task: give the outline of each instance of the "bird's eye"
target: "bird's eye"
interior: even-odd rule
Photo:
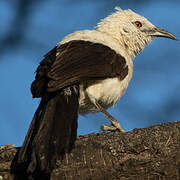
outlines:
[[[136,21],[135,24],[138,28],[142,27],[142,23],[138,21]]]

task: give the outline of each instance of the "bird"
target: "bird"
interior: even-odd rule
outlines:
[[[27,174],[34,176],[37,172],[50,173],[63,158],[65,154],[71,152],[74,146],[77,135],[78,117],[79,114],[84,115],[90,113],[103,112],[111,122],[111,126],[106,124],[101,126],[101,131],[115,131],[124,132],[124,130],[118,121],[105,110],[117,103],[125,92],[132,77],[133,73],[133,60],[154,38],[159,37],[169,38],[174,40],[178,40],[173,34],[161,28],[154,25],[144,17],[136,13],[129,9],[124,10],[117,6],[114,12],[102,20],[91,30],[85,30],[77,31],[64,37],[53,49],[44,56],[37,69],[35,79],[31,85],[31,90],[33,98],[41,98],[40,103],[35,113],[24,141],[17,157],[17,164],[21,164],[26,170]]]

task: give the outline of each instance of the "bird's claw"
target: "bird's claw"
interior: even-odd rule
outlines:
[[[121,126],[119,122],[115,125],[113,124],[111,125],[103,124],[100,129],[100,132],[104,131],[109,132],[113,132],[117,131],[122,132],[126,132]]]

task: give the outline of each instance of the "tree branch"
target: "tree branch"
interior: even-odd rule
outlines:
[[[180,122],[173,122],[175,123],[170,123],[158,125],[142,129],[135,129],[131,132],[121,133],[116,132],[112,134],[108,133],[96,134],[92,134],[78,137],[73,151],[64,158],[63,162],[57,162],[57,169],[54,169],[51,175],[51,180],[64,179],[70,180],[93,179],[116,179],[129,180],[131,179],[136,180],[147,179],[151,180],[158,179],[162,179],[171,180],[180,179]],[[0,146],[0,175],[5,179],[13,179],[14,175],[10,173],[11,162],[16,154],[18,148],[16,148],[11,145]]]

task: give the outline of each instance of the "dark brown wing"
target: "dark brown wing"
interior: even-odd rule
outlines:
[[[59,46],[55,48],[46,55],[44,60],[41,62],[39,67],[38,67],[35,81],[32,84],[32,93],[34,97],[42,97],[43,93],[48,91],[51,92],[56,91],[63,88],[77,83],[82,81],[94,79],[104,79],[110,77],[119,77],[120,80],[124,79],[128,73],[128,69],[125,58],[115,52],[115,51],[108,47],[99,43],[95,43],[87,41],[78,40],[74,40]]]

